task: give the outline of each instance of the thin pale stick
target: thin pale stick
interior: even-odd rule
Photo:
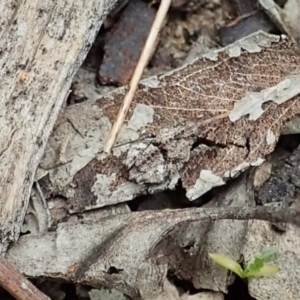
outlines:
[[[138,84],[142,76],[144,70],[149,60],[151,55],[157,38],[168,11],[171,4],[171,0],[162,0],[158,10],[143,50],[135,70],[129,86],[129,90],[125,96],[121,107],[118,114],[117,119],[114,124],[110,133],[106,144],[104,148],[104,152],[110,153],[112,148],[114,145],[121,128],[123,124],[131,103],[138,86]]]

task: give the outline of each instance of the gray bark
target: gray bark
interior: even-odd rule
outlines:
[[[241,251],[241,241],[245,241],[245,224],[237,224],[236,233],[232,232],[228,234],[233,228],[232,222],[217,224],[209,230],[220,228],[214,235],[214,240],[207,238],[206,222],[227,219],[243,220],[256,219],[277,222],[289,222],[300,226],[299,213],[293,210],[270,207],[231,207],[229,208],[195,208],[179,210],[147,211],[123,214],[102,219],[100,223],[61,223],[55,232],[50,232],[42,236],[38,235],[29,235],[21,237],[7,255],[8,260],[21,270],[25,275],[32,277],[44,276],[63,279],[98,287],[105,286],[116,288],[134,299],[151,299],[159,294],[161,286],[170,267],[174,267],[185,279],[192,278],[197,288],[212,288],[211,283],[201,279],[202,272],[211,272],[210,276],[217,281],[214,289],[226,291],[227,272],[208,261],[202,269],[201,265],[207,257],[207,253],[216,251],[237,258]],[[223,242],[219,242],[222,226],[227,232]],[[188,245],[193,241],[193,247],[186,249],[184,244]],[[246,237],[251,240],[258,235]],[[164,244],[165,239],[170,244]],[[197,263],[194,271],[192,267]],[[202,243],[208,243],[205,247]],[[191,226],[194,222],[196,227]]]
[[[0,1],[0,8],[1,13],[0,22],[0,72],[1,76],[0,91],[0,122],[1,126],[0,143],[0,156],[1,160],[0,169],[0,250],[5,250],[10,241],[15,241],[18,237],[27,207],[31,188],[37,167],[43,154],[46,143],[55,123],[64,100],[68,93],[73,76],[85,57],[103,20],[117,0],[107,0],[79,1],[75,0],[57,1],[35,1]]]

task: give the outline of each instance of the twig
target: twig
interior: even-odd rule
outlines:
[[[165,18],[171,4],[171,0],[162,0],[152,26],[148,37],[141,55],[129,85],[129,90],[125,96],[121,107],[118,114],[117,119],[114,124],[110,133],[106,144],[104,148],[104,152],[110,153],[113,146],[116,140],[126,116],[142,75],[145,68],[149,60],[151,55],[158,35],[163,22]]]
[[[28,280],[16,270],[0,255],[0,285],[12,295],[15,299],[20,300],[52,300],[40,291]]]

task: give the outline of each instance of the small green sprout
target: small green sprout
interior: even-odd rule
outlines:
[[[227,269],[233,272],[242,278],[265,276],[275,274],[281,270],[276,266],[267,264],[271,262],[278,258],[278,254],[276,250],[272,248],[265,248],[261,250],[259,255],[255,257],[253,261],[248,264],[244,270],[241,265],[237,262],[229,257],[219,254],[215,254],[211,253],[209,254],[210,258],[214,260],[218,264]]]

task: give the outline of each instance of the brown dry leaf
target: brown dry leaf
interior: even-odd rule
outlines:
[[[130,200],[139,195],[174,188],[180,178],[190,200],[196,199],[215,186],[223,185],[227,179],[236,176],[250,166],[260,165],[264,160],[266,155],[273,151],[284,124],[295,116],[300,113],[299,95],[300,91],[299,78],[300,50],[291,42],[276,36],[272,36],[259,32],[223,49],[212,52],[188,65],[160,77],[153,77],[143,82],[137,92],[129,114],[128,120],[124,125],[112,157],[105,156],[101,151],[111,123],[114,121],[123,99],[123,91],[82,104],[82,108],[72,107],[66,112],[65,117],[73,122],[61,123],[50,139],[44,161],[40,164],[49,174],[51,188],[69,199],[69,210],[75,211],[100,207]],[[58,141],[66,140],[67,130],[61,130],[65,127],[72,127],[72,138],[67,146],[75,151],[68,151],[67,163],[55,167],[55,157],[57,158]],[[101,150],[93,160],[97,149]],[[68,186],[71,181],[76,188]],[[75,149],[81,149],[79,155]],[[84,153],[90,154],[85,158]]]
[[[213,187],[222,184],[227,178],[231,177],[251,164],[260,164],[264,157],[273,150],[283,124],[300,111],[300,106],[297,100],[285,101],[292,97],[291,92],[285,93],[293,84],[294,96],[300,92],[299,87],[294,88],[299,82],[298,65],[300,61],[299,50],[285,40],[270,47],[263,48],[259,54],[250,54],[246,52],[232,59],[224,50],[219,52],[217,61],[210,61],[206,59],[201,59],[167,77],[161,79],[158,87],[147,91],[141,90],[136,94],[136,101],[147,105],[155,110],[154,121],[148,130],[156,137],[147,148],[136,155],[134,165],[128,164],[130,180],[134,181],[140,184],[160,184],[179,173],[189,198],[194,199],[200,196]],[[128,151],[126,163],[132,156],[131,151],[136,145]],[[230,113],[230,117],[219,117]],[[279,106],[273,102],[284,103]],[[248,40],[249,49],[251,44]]]

